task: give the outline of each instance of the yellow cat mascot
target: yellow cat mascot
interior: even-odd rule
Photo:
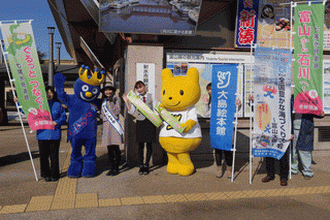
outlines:
[[[159,141],[161,145],[167,153],[168,157],[167,172],[171,174],[179,174],[183,176],[190,176],[194,171],[194,166],[190,159],[189,152],[197,148],[201,142],[202,138],[200,126],[198,122],[196,109],[194,105],[199,101],[200,97],[199,74],[197,68],[189,68],[187,72],[186,76],[173,76],[171,69],[163,69],[161,76],[162,81],[161,98],[161,102],[160,107],[164,108],[181,122],[181,127],[186,127],[184,131],[180,134],[164,121],[160,132]]]

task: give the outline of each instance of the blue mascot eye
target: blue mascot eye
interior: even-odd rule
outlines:
[[[183,95],[184,93],[184,91],[182,90],[180,90],[180,95]]]
[[[88,85],[83,85],[82,87],[82,91],[86,92],[86,90],[87,92],[89,88]]]
[[[97,88],[93,88],[92,92],[94,95],[98,93],[98,89]]]

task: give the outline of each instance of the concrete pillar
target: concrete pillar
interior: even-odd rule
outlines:
[[[160,102],[161,80],[161,72],[163,68],[163,46],[153,46],[129,45],[126,50],[125,79],[125,93],[127,93],[131,90],[134,90],[134,85],[137,80],[136,77],[136,69],[137,63],[150,63],[155,64],[155,99]],[[134,117],[130,115],[125,110],[125,149],[128,166],[132,167],[139,165],[138,158],[138,148],[137,144],[135,140],[135,132],[136,126],[134,121]],[[153,146],[153,155],[151,165],[162,164],[164,163],[164,158],[166,158],[164,150],[161,147],[158,141],[158,135],[157,138],[157,142]],[[157,136],[159,133],[159,128],[157,131]]]

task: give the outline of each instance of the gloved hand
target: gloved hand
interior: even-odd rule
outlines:
[[[64,89],[64,83],[66,79],[66,77],[62,76],[64,75],[60,73],[56,73],[54,77],[54,84],[57,90],[62,89]]]
[[[184,132],[188,132],[198,123],[196,121],[189,119],[191,120],[189,120],[186,122],[182,124],[181,125],[182,129],[184,127],[186,127],[184,131]]]

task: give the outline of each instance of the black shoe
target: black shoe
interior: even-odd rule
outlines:
[[[275,179],[269,176],[267,176],[261,180],[263,181],[261,182],[266,182],[264,183],[269,182]]]
[[[59,178],[57,177],[51,177],[51,181],[54,182],[59,180]]]
[[[309,180],[314,176],[309,176],[305,175],[304,178],[305,180]]]
[[[119,173],[118,169],[114,169],[112,173],[112,176],[115,176],[119,174]]]
[[[287,186],[288,185],[288,181],[284,179],[280,180],[280,185],[283,186]]]
[[[144,171],[144,167],[145,166],[141,165],[139,170],[138,173],[139,175],[143,175]]]
[[[109,169],[108,174],[107,172],[106,176],[113,176],[113,169]]]
[[[51,180],[52,182],[51,177],[45,177],[45,181],[47,182],[51,182]]]
[[[148,175],[150,171],[149,170],[149,166],[148,165],[144,165],[144,170],[143,174],[146,175]]]

